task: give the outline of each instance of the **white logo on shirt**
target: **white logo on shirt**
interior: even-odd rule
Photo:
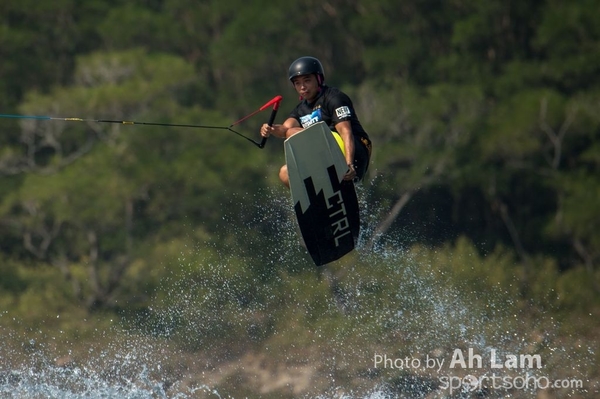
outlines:
[[[340,119],[344,118],[349,117],[351,116],[351,112],[348,106],[344,106],[337,108],[335,111],[338,118]]]
[[[300,117],[300,121],[304,129],[322,120],[322,113],[320,108],[315,110],[310,114],[306,115]]]

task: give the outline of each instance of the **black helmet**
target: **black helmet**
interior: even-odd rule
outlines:
[[[288,73],[290,81],[297,76],[312,74],[316,74],[319,78],[318,79],[320,85],[323,84],[324,78],[324,72],[323,67],[320,61],[316,58],[309,56],[305,56],[297,59],[290,65]]]

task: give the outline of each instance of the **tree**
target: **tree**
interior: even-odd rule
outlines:
[[[135,207],[143,203],[150,187],[157,182],[142,169],[131,167],[140,155],[132,145],[140,139],[120,125],[46,121],[25,119],[21,135],[26,150],[21,154],[18,147],[5,152],[1,164],[3,174],[23,174],[20,186],[3,197],[1,206],[3,223],[12,227],[13,234],[22,238],[24,248],[37,259],[56,265],[73,284],[74,294],[91,308],[109,304],[115,300],[122,277],[133,261],[134,241],[146,233],[135,225]],[[191,65],[172,56],[158,55],[148,56],[137,50],[122,53],[94,54],[80,59],[75,74],[73,86],[58,88],[49,95],[31,94],[22,108],[24,113],[60,115],[64,109],[79,115],[101,115],[115,119],[148,115],[156,111],[163,119],[177,113],[176,90],[194,77]],[[159,148],[164,148],[160,140],[148,140]],[[88,268],[82,275],[81,268]]]

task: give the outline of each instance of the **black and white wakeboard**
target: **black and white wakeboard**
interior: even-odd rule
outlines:
[[[354,249],[359,235],[360,223],[358,200],[353,182],[342,180],[348,169],[347,163],[341,149],[328,126],[323,122],[319,122],[284,140],[284,145],[292,198],[300,230],[308,251],[317,266],[329,263],[342,257]]]

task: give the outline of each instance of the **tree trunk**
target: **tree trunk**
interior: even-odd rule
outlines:
[[[403,208],[409,201],[412,197],[416,191],[410,190],[412,191],[405,192],[396,202],[384,220],[378,224],[368,245],[368,250],[372,249],[381,236],[383,236],[389,229],[394,221],[398,216]]]

